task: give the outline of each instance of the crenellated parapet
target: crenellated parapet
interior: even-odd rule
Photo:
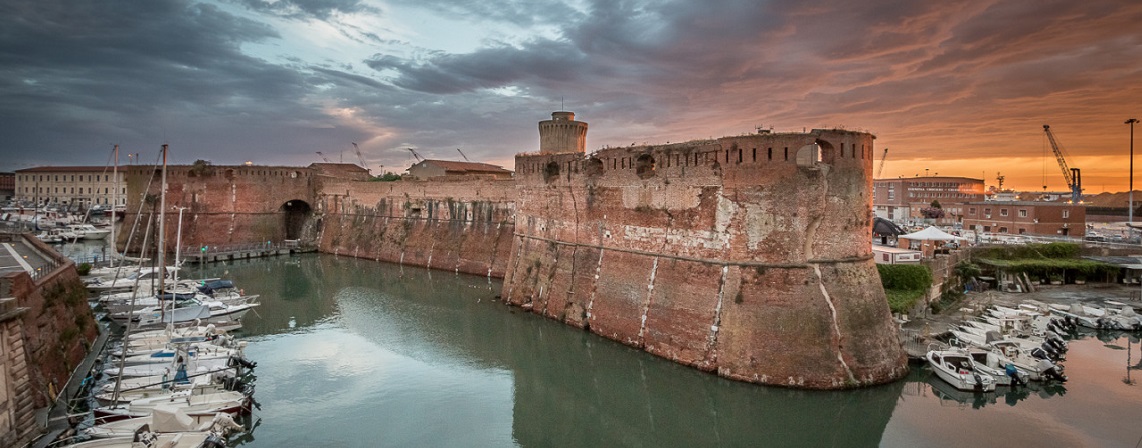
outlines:
[[[873,134],[841,130],[815,130],[804,133],[764,133],[672,144],[600,149],[594,153],[522,154],[516,157],[518,197],[514,244],[502,295],[509,302],[687,365],[744,381],[812,388],[841,388],[887,381],[905,374],[905,363],[870,252]]]

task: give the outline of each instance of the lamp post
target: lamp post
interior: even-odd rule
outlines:
[[[1124,122],[1130,126],[1130,142],[1129,185],[1129,191],[1128,196],[1129,200],[1128,219],[1128,232],[1132,238],[1133,228],[1129,226],[1133,223],[1133,211],[1134,207],[1133,200],[1133,166],[1134,162],[1133,151],[1133,127],[1139,120],[1135,118],[1131,118]]]

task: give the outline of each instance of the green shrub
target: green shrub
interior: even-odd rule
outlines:
[[[79,264],[76,268],[78,275],[83,276],[88,275],[92,269],[92,265],[88,263],[84,262],[84,263]]]
[[[897,313],[907,313],[919,300],[923,298],[932,285],[933,281],[932,273],[928,267],[921,265],[890,265],[878,264],[877,266],[890,309]]]

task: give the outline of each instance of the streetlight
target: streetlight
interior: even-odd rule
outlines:
[[[1128,227],[1133,221],[1133,211],[1134,207],[1133,202],[1133,165],[1134,161],[1133,152],[1133,137],[1134,135],[1133,130],[1134,124],[1138,122],[1139,120],[1135,118],[1127,119],[1124,124],[1128,124],[1130,127],[1130,141],[1129,188],[1128,199],[1129,197],[1128,223]],[[1132,228],[1131,228],[1129,233],[1133,233]]]

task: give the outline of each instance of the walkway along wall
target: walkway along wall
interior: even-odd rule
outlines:
[[[19,446],[37,436],[39,428],[34,424],[35,410],[46,407],[65,386],[73,370],[82,361],[99,332],[87,300],[87,292],[79,278],[74,264],[29,234],[19,235],[0,235],[0,239],[23,245],[39,252],[43,258],[51,262],[34,278],[25,272],[11,273],[0,277],[0,421],[0,446]]]
[[[592,154],[520,154],[516,159],[518,193],[515,231],[503,295],[506,301],[668,359],[737,380],[785,386],[834,389],[892,381],[906,373],[906,363],[870,251],[872,134],[836,130],[816,130],[798,134],[762,134],[668,145],[605,149]]]

